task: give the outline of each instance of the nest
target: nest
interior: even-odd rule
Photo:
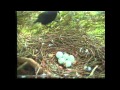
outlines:
[[[20,37],[23,35],[19,35],[18,40],[18,61],[17,76],[21,78],[24,76],[26,78],[104,78],[105,76],[105,46],[101,45],[98,41],[90,37],[84,33],[79,33],[81,32],[76,30],[72,30],[70,31],[56,32],[53,34],[54,33],[49,33],[44,36],[44,40],[42,36],[32,37],[25,37],[27,38]],[[57,51],[62,51],[74,55],[75,59],[76,59],[76,63],[69,68],[66,68],[58,64],[57,59],[55,55]],[[85,65],[89,66],[93,69],[90,71],[83,70]]]

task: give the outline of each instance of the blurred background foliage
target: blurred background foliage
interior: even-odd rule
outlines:
[[[33,34],[31,35],[42,34],[43,31],[46,31],[47,34],[47,30],[48,31],[53,33],[55,30],[62,30],[60,31],[68,30],[66,31],[73,30],[80,30],[83,34],[83,32],[89,34],[91,37],[92,38],[96,37],[101,40],[103,39],[104,41],[105,31],[105,12],[103,11],[60,11],[60,12],[55,20],[55,23],[54,21],[50,24],[46,25],[50,28],[47,28],[43,26],[39,23],[38,23],[34,25],[33,24],[33,23],[37,18],[38,15],[44,11],[17,11],[17,27],[18,33],[24,33],[26,35]],[[103,42],[102,40],[101,42]]]

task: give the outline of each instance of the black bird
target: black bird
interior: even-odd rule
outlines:
[[[39,15],[37,19],[34,23],[34,24],[38,22],[39,22],[44,25],[51,23],[54,19],[55,20],[56,17],[58,12],[60,11],[46,11],[40,14]]]

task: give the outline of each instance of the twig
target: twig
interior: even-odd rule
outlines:
[[[21,66],[20,66],[16,69],[19,70],[23,68],[24,66],[28,64],[28,62],[23,63]]]
[[[98,68],[98,65],[96,65],[92,71],[89,76],[92,76],[97,68]]]
[[[84,66],[88,64],[88,63],[93,57],[92,55],[88,60],[84,65]]]
[[[39,67],[36,73],[36,77],[35,77],[36,79],[39,71],[40,71],[40,67]]]

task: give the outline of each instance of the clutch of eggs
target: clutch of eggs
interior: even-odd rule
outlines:
[[[75,62],[75,57],[72,55],[70,55],[65,52],[58,51],[56,54],[57,60],[58,58],[58,63],[62,65],[63,64],[66,68],[67,66],[67,68],[72,66],[72,63],[73,65],[76,61]]]

